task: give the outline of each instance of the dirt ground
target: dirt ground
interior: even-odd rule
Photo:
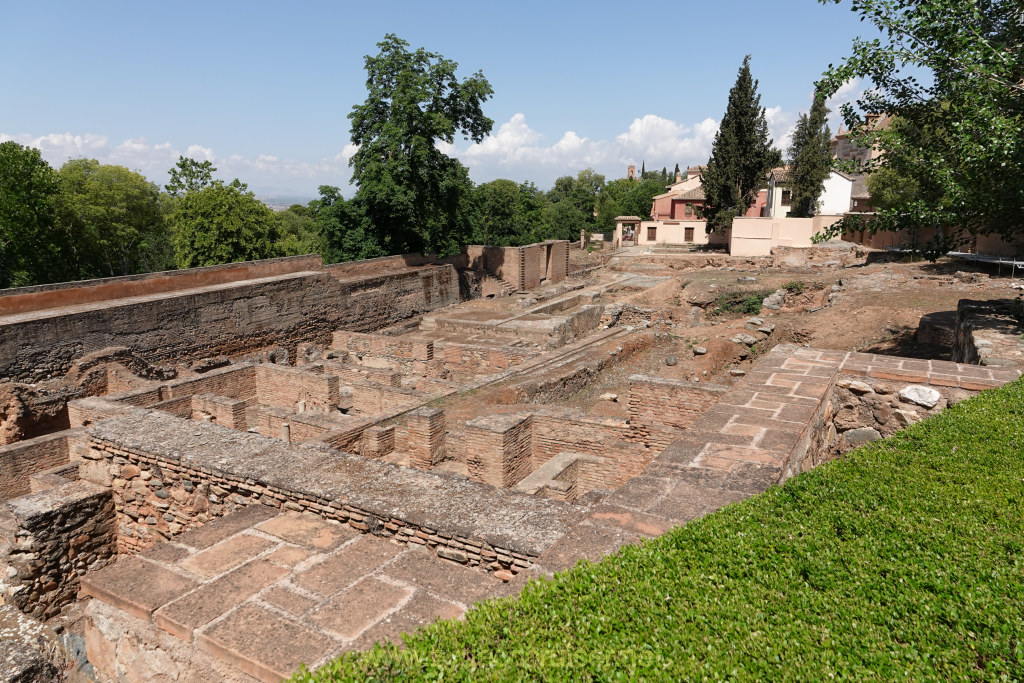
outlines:
[[[815,347],[910,357],[948,359],[950,350],[917,343],[916,332],[922,315],[942,311],[955,311],[958,300],[1012,298],[1017,294],[1008,273],[989,273],[949,260],[937,262],[877,262],[832,270],[790,269],[704,269],[675,274],[669,282],[620,300],[659,310],[674,323],[658,345],[602,373],[598,380],[562,405],[579,408],[594,416],[626,416],[629,375],[644,374],[676,379],[727,384],[736,380],[730,371],[739,371],[777,343],[793,343]],[[722,301],[763,295],[788,285],[790,289],[781,310],[764,309],[759,313],[715,313]],[[772,334],[749,350],[729,340],[739,332],[752,332],[746,321],[755,316],[776,326]],[[600,400],[600,395],[617,393],[619,400]],[[695,356],[694,347],[703,347],[708,352]],[[665,362],[673,356],[675,365]]]

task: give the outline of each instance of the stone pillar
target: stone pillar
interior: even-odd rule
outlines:
[[[532,413],[496,415],[480,418],[467,422],[466,449],[466,459],[470,479],[499,487],[509,488],[518,483],[532,472]]]
[[[407,423],[408,441],[407,451],[410,457],[410,466],[420,469],[428,470],[443,460],[445,455],[445,420],[444,411],[437,408],[423,407],[408,413]]]
[[[381,458],[394,450],[395,438],[395,430],[394,426],[374,426],[367,429],[363,432],[363,442],[361,452],[362,456],[373,458]]]

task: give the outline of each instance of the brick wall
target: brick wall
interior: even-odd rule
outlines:
[[[256,378],[256,367],[251,364],[237,364],[213,370],[197,377],[175,380],[166,383],[160,397],[165,399],[198,394],[210,394],[243,400],[253,400],[257,397]],[[120,400],[120,395],[110,395],[111,400]]]
[[[337,375],[343,384],[362,383],[372,383],[395,387],[402,387],[402,375],[400,371],[390,369],[366,367],[334,360],[325,360],[321,363],[325,373]]]
[[[238,356],[277,344],[293,355],[299,342],[328,346],[331,331],[338,328],[369,332],[460,301],[458,274],[450,264],[382,275],[341,281],[324,272],[303,272],[154,295],[144,298],[113,300],[87,310],[26,312],[15,318],[0,318],[0,381],[34,382],[65,375],[78,357],[109,347],[126,347],[143,360],[156,364],[171,362],[182,363],[220,355]]]
[[[595,420],[552,409],[543,409],[534,413],[533,424],[533,457],[534,467],[541,465],[562,452],[572,452],[596,456],[601,462],[588,462],[581,466],[577,473],[581,494],[594,489],[614,490],[633,477],[639,475],[658,452],[654,449],[648,449],[635,440],[634,426],[621,419]]]
[[[306,410],[330,412],[337,410],[340,400],[340,384],[338,376],[297,368],[272,364],[258,364],[256,368],[256,399],[260,404],[294,410],[298,404],[304,403]]]
[[[396,337],[339,330],[334,332],[331,348],[338,350],[345,350],[354,353],[393,358],[427,361],[434,357],[434,342],[430,340],[415,339],[408,336]]]
[[[456,303],[460,300],[459,278],[455,268],[450,265],[438,266],[426,266],[416,270],[354,280],[335,282],[340,289],[337,299],[332,302],[334,309],[333,328],[364,332],[380,329],[425,312]]]
[[[196,411],[209,416],[217,424],[234,429],[247,429],[246,414],[246,401],[208,394],[198,394],[191,397],[191,410],[194,418]]]
[[[541,279],[546,276],[547,248],[542,244],[524,246],[520,248],[521,278],[521,289],[534,289],[540,286]]]
[[[68,462],[69,458],[68,432],[61,432],[18,442],[0,447],[0,501],[17,497],[29,493],[31,489],[29,477],[33,474],[47,470]]]
[[[550,251],[550,256],[548,261],[547,276],[548,283],[556,283],[565,279],[568,273],[569,253],[569,242],[565,241],[554,241],[547,244]]]
[[[630,422],[634,430],[631,438],[638,440],[648,446],[661,449],[676,438],[672,431],[684,430],[692,427],[703,414],[725,394],[728,388],[716,385],[696,383],[638,375],[629,377],[629,410]]]
[[[443,410],[430,407],[423,407],[408,413],[405,423],[405,431],[407,435],[407,443],[406,450],[409,456],[410,466],[425,470],[431,469],[445,458],[445,415]]]
[[[175,271],[168,271],[118,277],[7,289],[0,292],[0,316],[57,308],[79,304],[103,302],[125,297],[144,296],[286,274],[320,270],[322,262],[317,254],[256,261],[234,263]]]
[[[511,488],[533,471],[532,442],[533,415],[528,414],[502,414],[474,419],[466,423],[466,460],[470,479],[498,487]]]
[[[426,401],[429,396],[414,390],[366,383],[356,384],[351,384],[352,392],[352,414],[359,415],[368,415],[396,411]]]

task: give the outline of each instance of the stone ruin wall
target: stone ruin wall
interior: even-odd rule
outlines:
[[[300,342],[327,346],[335,329],[367,331],[393,324],[417,314],[459,302],[458,276],[451,265],[341,282],[322,272],[285,275],[267,280],[224,285],[210,290],[161,294],[139,301],[100,303],[83,310],[43,312],[0,322],[0,381],[36,382],[66,375],[76,358],[109,347],[126,347],[153,363],[180,363],[224,355],[239,355],[272,346],[283,346],[293,357]]]

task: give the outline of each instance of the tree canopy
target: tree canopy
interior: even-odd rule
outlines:
[[[860,145],[882,150],[877,164],[891,169],[891,176],[913,184],[915,192],[888,192],[883,207],[866,221],[869,230],[897,230],[924,227],[945,229],[956,243],[973,234],[996,234],[1012,239],[1024,229],[1024,49],[1024,17],[1019,3],[996,0],[935,0],[925,3],[902,0],[853,0],[851,9],[878,29],[880,38],[855,40],[850,58],[826,71],[820,85],[829,95],[856,77],[869,79],[873,85],[852,105],[843,106],[843,115]],[[866,124],[866,114],[887,114],[899,125],[875,128]],[[832,232],[842,231],[847,225],[840,224]]]
[[[274,257],[280,254],[276,245],[279,234],[278,221],[273,212],[248,191],[247,186],[237,180],[229,184],[216,180],[199,190],[184,192],[169,219],[173,231],[174,259],[179,269]]]
[[[746,55],[739,70],[736,82],[730,91],[727,107],[714,140],[710,159],[700,178],[706,196],[702,212],[708,223],[708,228],[720,230],[729,227],[734,217],[743,215],[764,185],[769,171],[781,163],[781,154],[772,144],[757,88],[758,82],[752,78],[749,66],[750,56]]]
[[[350,112],[352,142],[360,147],[350,160],[358,190],[356,197],[371,224],[377,243],[392,254],[407,251],[454,253],[471,232],[469,195],[472,185],[465,166],[438,149],[438,143],[453,144],[458,134],[479,143],[491,130],[494,122],[483,114],[482,105],[494,92],[480,71],[460,81],[456,76],[457,63],[425,49],[409,50],[409,43],[389,33],[379,45],[379,54],[365,57],[367,99]]]
[[[831,153],[831,134],[826,119],[829,111],[825,104],[825,97],[816,92],[810,112],[800,114],[792,136],[791,145],[788,151],[790,167],[789,173],[792,195],[789,215],[795,217],[813,217],[818,211],[818,201],[824,188],[824,182],[830,175],[832,162]]]
[[[76,277],[107,277],[166,269],[171,265],[171,249],[159,189],[143,176],[122,166],[102,164],[96,159],[71,159],[59,170],[60,196],[58,218],[73,245]]]
[[[0,287],[18,286],[58,280],[67,272],[66,263],[67,242],[64,234],[55,228],[54,217],[59,182],[55,171],[41,156],[39,150],[26,147],[12,141],[0,143]]]

